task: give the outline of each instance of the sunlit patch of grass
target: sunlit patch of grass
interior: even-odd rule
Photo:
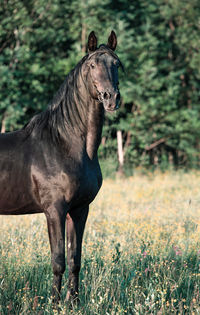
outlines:
[[[126,179],[116,180],[106,179],[100,192],[91,208],[84,236],[82,260],[82,267],[80,277],[80,295],[81,303],[78,308],[69,310],[65,302],[67,287],[67,271],[64,276],[61,301],[59,314],[182,314],[198,314],[200,310],[200,236],[200,172],[192,172],[187,174],[171,173],[143,175],[139,174]],[[53,310],[51,302],[51,288],[52,276],[50,262],[50,254],[46,224],[46,220],[43,215],[31,215],[14,217],[1,216],[0,242],[0,314],[57,314],[58,310]]]

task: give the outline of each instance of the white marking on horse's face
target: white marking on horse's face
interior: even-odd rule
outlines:
[[[71,243],[69,241],[68,245],[68,249],[72,248],[71,247]]]

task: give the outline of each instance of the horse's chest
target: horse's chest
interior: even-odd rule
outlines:
[[[80,196],[82,195],[83,200],[90,202],[93,201],[93,200],[97,194],[101,186],[102,182],[102,178],[98,174],[91,172],[91,173],[84,177],[83,180],[83,184],[81,188],[80,186]]]
[[[86,205],[92,202],[97,194],[101,186],[102,182],[102,177],[100,169],[98,164],[96,167],[91,167],[87,165],[82,169],[82,171],[78,177],[73,181],[73,177],[71,182],[75,182],[75,189],[73,189],[73,185],[68,187],[67,191],[69,192],[69,198],[66,196],[72,205],[72,206],[81,205]]]

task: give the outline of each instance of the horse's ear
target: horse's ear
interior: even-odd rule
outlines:
[[[112,31],[108,39],[108,43],[107,46],[114,51],[116,49],[117,43],[117,37],[114,31],[112,29]]]
[[[89,35],[88,38],[88,51],[90,52],[94,52],[97,48],[97,39],[93,30]]]

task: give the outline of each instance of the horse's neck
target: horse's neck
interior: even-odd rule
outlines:
[[[91,160],[95,158],[97,154],[97,151],[101,141],[102,130],[104,117],[104,110],[103,105],[96,101],[92,101],[94,102],[89,106],[88,118],[87,122],[86,143],[86,150],[88,155]]]
[[[104,117],[104,111],[103,104],[99,103],[99,101],[92,99],[89,95],[88,89],[85,84],[80,74],[77,81],[74,85],[79,87],[78,95],[80,100],[81,96],[84,100],[85,104],[81,107],[81,111],[78,115],[83,119],[82,123],[84,127],[81,131],[81,137],[84,142],[84,147],[88,155],[91,160],[95,158],[101,141],[102,130]],[[76,111],[80,111],[80,107],[78,106]],[[76,96],[76,101],[78,98]],[[77,131],[80,132],[80,130]]]
[[[88,155],[91,160],[95,158],[99,146],[101,141],[102,128],[103,124],[104,116],[104,110],[103,105],[99,103],[99,101],[92,99],[89,93],[86,83],[83,79],[80,69],[75,69],[72,74],[74,79],[68,84],[71,84],[71,89],[61,91],[61,97],[58,101],[57,107],[59,106],[63,115],[64,115],[65,123],[57,129],[59,134],[68,145],[70,140],[71,145],[71,149],[75,152],[76,156],[78,154],[77,149],[78,147],[81,155],[84,150],[86,149]],[[65,134],[65,129],[62,133],[62,128],[67,129],[69,133]],[[62,100],[67,97],[65,101]],[[57,114],[55,112],[55,117]]]

